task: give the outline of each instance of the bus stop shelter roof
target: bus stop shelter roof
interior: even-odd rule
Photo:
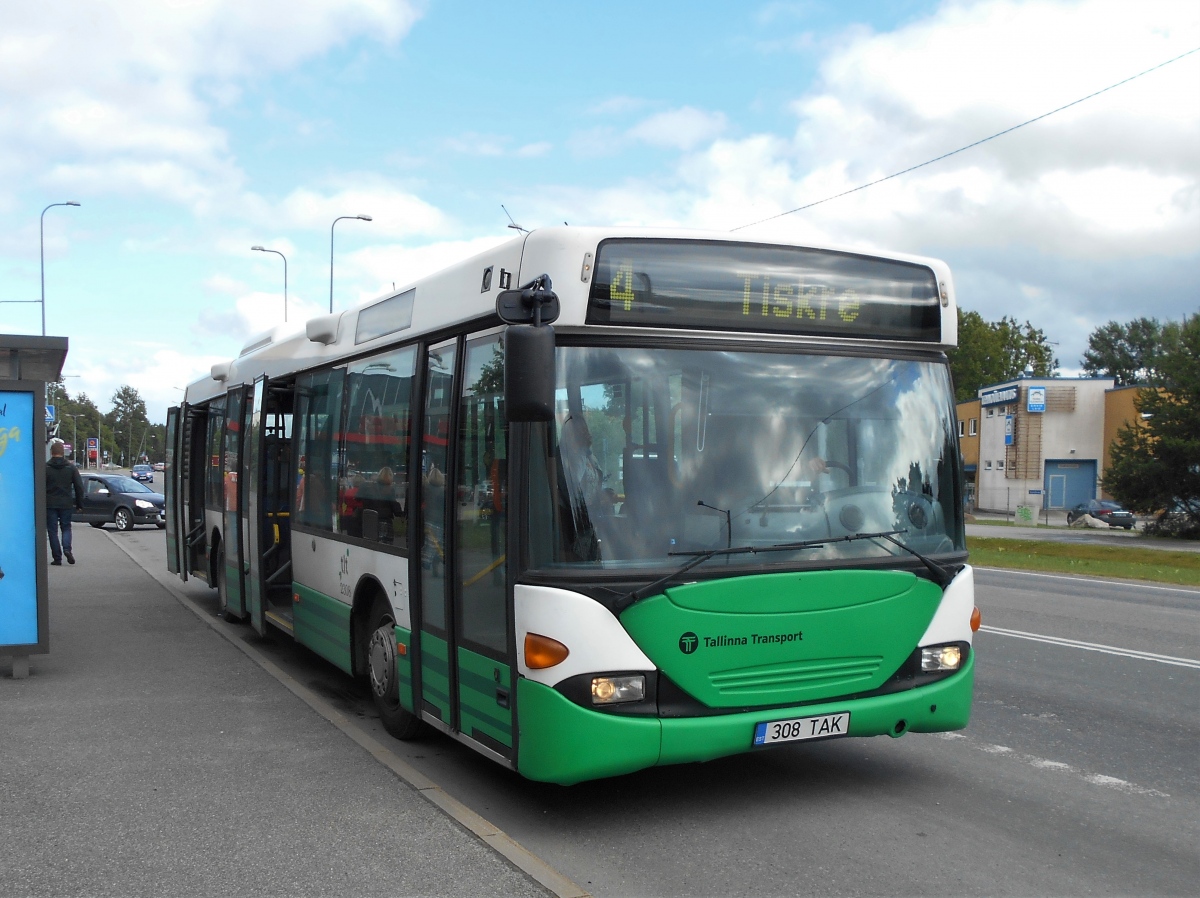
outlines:
[[[57,381],[60,376],[68,349],[68,339],[64,337],[50,337],[0,334],[0,380],[31,380],[47,382]]]

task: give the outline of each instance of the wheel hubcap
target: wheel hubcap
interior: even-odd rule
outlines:
[[[391,621],[386,621],[372,635],[369,645],[369,674],[372,688],[377,697],[386,698],[392,694],[395,674],[396,652]]]

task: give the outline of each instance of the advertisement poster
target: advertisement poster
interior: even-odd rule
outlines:
[[[42,547],[37,538],[35,496],[33,479],[34,461],[33,393],[0,390],[0,646],[36,645],[38,641],[38,615],[36,553]]]

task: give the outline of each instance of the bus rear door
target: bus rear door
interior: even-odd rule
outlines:
[[[221,452],[222,508],[222,542],[221,557],[218,562],[223,568],[219,575],[220,601],[222,609],[228,616],[239,619],[246,618],[245,583],[246,540],[244,486],[242,475],[244,469],[243,458],[246,443],[248,399],[253,388],[239,385],[228,391]]]
[[[205,524],[205,477],[208,466],[207,428],[209,412],[206,406],[197,407],[186,403],[181,407],[179,440],[180,454],[179,472],[176,478],[179,513],[179,526],[184,565],[183,578],[196,574],[208,583],[207,554],[207,542]]]
[[[164,476],[164,493],[167,512],[166,527],[167,565],[169,571],[186,579],[187,573],[183,564],[184,548],[183,537],[187,534],[184,528],[180,486],[183,467],[181,407],[171,407],[167,412],[166,435],[166,452]]]
[[[245,606],[252,628],[261,635],[265,635],[263,567],[263,529],[261,516],[263,511],[263,493],[262,447],[265,416],[264,405],[267,393],[265,376],[255,381],[245,404],[245,429],[243,433],[241,470],[244,477],[241,511],[241,527],[244,546],[245,592]]]

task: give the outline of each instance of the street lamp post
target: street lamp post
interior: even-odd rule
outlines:
[[[42,336],[46,336],[45,288],[44,267],[44,217],[47,210],[57,206],[73,206],[77,207],[81,204],[72,200],[67,202],[50,204],[46,208],[42,210],[40,222],[40,249],[41,271],[41,314]]]
[[[78,454],[77,434],[78,432],[78,418],[84,415],[82,413],[68,413],[68,416],[73,417],[73,431],[72,454],[72,461],[77,464]]]
[[[259,251],[273,253],[280,255],[283,260],[284,268],[284,320],[287,321],[287,260],[285,255],[279,251],[265,248],[259,245],[251,246],[251,251]]]
[[[362,214],[355,216],[342,216],[335,218],[331,226],[330,276],[330,290],[329,311],[332,315],[333,307],[333,273],[334,251],[334,227],[338,221],[345,219],[355,219],[367,221],[372,221],[371,216]]]

